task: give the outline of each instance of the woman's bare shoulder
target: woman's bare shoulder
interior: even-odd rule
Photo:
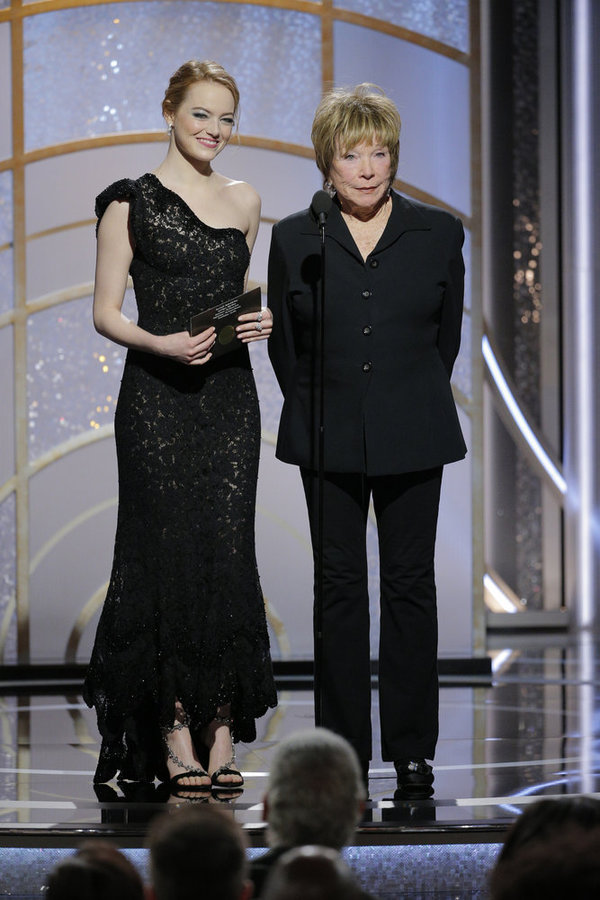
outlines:
[[[225,178],[223,188],[231,199],[247,207],[251,207],[260,206],[260,197],[257,191],[247,182]]]

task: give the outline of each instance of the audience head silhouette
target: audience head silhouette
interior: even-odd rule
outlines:
[[[64,859],[55,866],[48,877],[45,896],[50,900],[144,900],[144,886],[140,875],[135,867],[115,846],[104,840],[92,840],[86,842],[72,855]]]
[[[361,892],[355,881],[352,873],[337,851],[327,847],[303,846],[288,851],[278,860],[268,878],[262,896],[262,900],[359,900]]]
[[[268,824],[271,846],[294,847],[309,844],[315,844],[340,850],[349,841],[356,828],[364,805],[365,791],[358,759],[354,750],[345,739],[323,728],[317,728],[310,731],[299,732],[282,741],[274,752],[265,800],[265,818]]]
[[[490,900],[558,900],[568,896],[572,900],[583,900],[600,895],[600,802],[590,797],[541,800],[525,810],[512,826],[490,877]]]
[[[508,831],[497,862],[505,861],[526,844],[542,841],[557,833],[561,833],[567,826],[575,826],[583,830],[591,830],[600,826],[600,800],[585,796],[540,800],[525,808]]]
[[[151,900],[211,900],[248,900],[252,892],[252,885],[247,879],[246,847],[242,830],[229,813],[210,805],[184,807],[162,815],[151,824],[148,838],[152,886],[150,890]]]

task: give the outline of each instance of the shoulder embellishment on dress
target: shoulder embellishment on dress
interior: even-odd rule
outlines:
[[[139,195],[139,185],[137,181],[128,178],[124,178],[113,183],[106,188],[96,197],[95,204],[95,212],[99,221],[111,202],[115,200],[129,200],[136,199]]]

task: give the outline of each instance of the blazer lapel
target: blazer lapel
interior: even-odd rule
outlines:
[[[362,262],[362,259],[354,241],[343,219],[339,208],[335,202],[334,202],[328,215],[325,229],[326,239],[329,238],[333,239],[345,249],[357,258]],[[305,219],[301,232],[305,234],[314,235],[320,239],[320,229],[311,209],[307,209]]]
[[[408,199],[392,191],[392,211],[382,235],[372,253],[385,249],[395,242],[402,234],[408,231],[423,230],[430,230],[430,226],[420,209]],[[334,240],[362,263],[364,262],[336,203],[333,203],[327,219],[325,231],[326,237]],[[320,237],[319,226],[311,210],[308,208],[301,232]]]
[[[408,231],[432,230],[430,225],[419,208],[408,199],[392,191],[391,195],[393,204],[391,213],[383,233],[373,252],[378,252],[384,250],[392,244],[404,233]]]

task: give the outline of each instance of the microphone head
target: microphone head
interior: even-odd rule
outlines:
[[[318,190],[314,195],[311,204],[311,208],[315,216],[321,221],[325,220],[332,206],[332,197],[324,190]]]

